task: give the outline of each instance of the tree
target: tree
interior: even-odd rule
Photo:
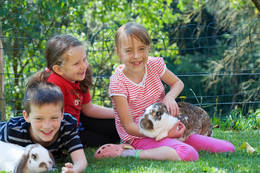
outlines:
[[[1,1],[0,10],[1,16],[3,16],[1,21],[4,23],[3,28],[3,36],[4,38],[3,43],[5,48],[6,58],[5,76],[6,82],[5,86],[6,98],[8,98],[8,104],[15,110],[21,110],[22,106],[21,101],[23,97],[25,83],[28,76],[41,69],[46,65],[43,56],[45,43],[48,38],[56,33],[60,33],[72,22],[80,22],[75,19],[82,17],[80,12],[75,15],[70,13],[70,6],[85,5],[74,1],[73,0],[64,2],[65,1],[29,1],[25,0],[21,1],[15,1],[11,0],[9,1]]]
[[[3,56],[4,56],[2,42],[1,40],[2,36],[2,23],[0,23],[0,114],[1,118],[0,120],[4,120],[5,118],[5,107],[4,90],[4,68],[3,61],[4,63]]]
[[[212,75],[207,78],[209,90],[215,88],[223,88],[230,86],[228,91],[234,94],[232,101],[237,102],[239,99],[242,102],[248,103],[256,101],[251,107],[258,108],[260,103],[256,103],[260,98],[260,81],[258,73],[259,73],[260,61],[259,55],[260,53],[258,48],[260,43],[259,37],[260,25],[259,19],[259,14],[256,10],[253,3],[254,2],[256,7],[258,8],[256,0],[251,2],[246,0],[234,1],[227,6],[228,1],[215,1],[207,4],[207,7],[213,9],[219,9],[213,12],[218,20],[218,24],[219,28],[225,28],[233,33],[226,33],[225,35],[228,48],[223,52],[223,57],[217,60],[210,61],[208,68],[216,74],[223,73],[223,76]],[[250,104],[244,105],[240,103],[234,105],[240,105],[248,110]],[[243,75],[244,74],[248,74],[250,76]],[[236,75],[241,73],[242,75]]]
[[[93,101],[99,104],[111,105],[107,90],[109,81],[109,77],[119,61],[114,52],[114,44],[113,40],[116,29],[123,24],[127,22],[132,21],[142,24],[148,29],[153,41],[151,55],[165,57],[168,67],[172,69],[177,74],[183,74],[193,72],[198,72],[212,74],[218,74],[229,69],[228,63],[233,68],[232,71],[237,72],[242,68],[251,66],[253,61],[257,61],[258,51],[255,45],[259,43],[254,33],[259,31],[257,22],[250,27],[248,39],[237,40],[238,45],[251,48],[249,53],[245,48],[238,51],[244,51],[243,55],[234,53],[236,50],[228,52],[225,48],[232,48],[234,41],[231,34],[227,33],[223,35],[219,32],[222,38],[213,41],[204,37],[212,37],[223,29],[227,31],[236,27],[237,24],[245,24],[249,21],[253,21],[257,15],[253,12],[258,6],[259,0],[254,0],[250,1],[242,0],[207,1],[201,0],[145,0],[141,1],[135,0],[124,0],[120,1],[114,0],[84,0],[80,1],[70,0],[65,1],[53,0],[23,0],[19,1],[11,0],[0,1],[0,14],[3,25],[3,45],[5,49],[5,95],[7,102],[7,112],[14,110],[21,110],[22,106],[21,101],[23,97],[25,82],[28,77],[37,71],[44,69],[45,65],[44,55],[45,43],[52,36],[59,33],[68,33],[78,38],[86,45],[89,63],[93,66],[94,72],[94,80],[92,90],[91,89]],[[235,76],[223,77],[211,75],[213,76],[203,77],[197,80],[186,78],[188,88],[194,88],[199,90],[199,94],[212,95],[217,95],[218,93],[225,92],[224,88],[228,86],[228,90],[235,94],[239,94],[239,92],[246,91],[246,96],[242,96],[244,100],[250,100],[257,95],[259,83],[257,75],[255,81],[238,78]],[[204,18],[206,13],[216,19],[214,28],[219,29],[211,33],[212,35],[205,34],[205,28],[209,26],[210,20],[206,22]],[[193,38],[188,44],[197,50],[192,53],[182,54],[182,42],[177,41],[190,39]],[[200,46],[203,44],[207,46],[207,41],[212,41],[212,45],[221,47],[217,49],[208,49],[213,56],[208,56]],[[184,30],[182,26],[187,26],[192,23],[194,25],[192,31]],[[236,83],[239,85],[239,91],[233,90],[237,87],[226,85]],[[250,53],[251,57],[245,59],[246,55]],[[252,65],[258,69],[258,63]],[[192,94],[188,91],[183,93],[184,94]],[[233,32],[239,34],[239,29]],[[176,33],[181,33],[178,38]],[[246,19],[246,13],[250,14]],[[183,34],[187,37],[183,38]]]
[[[94,67],[94,73],[106,77],[104,81],[102,77],[94,79],[94,87],[92,97],[94,98],[96,94],[105,93],[104,97],[107,97],[107,92],[102,92],[102,90],[96,90],[97,87],[108,85],[108,77],[111,73],[117,60],[113,52],[113,35],[118,26],[130,20],[140,22],[153,28],[153,32],[163,34],[160,30],[163,24],[160,18],[163,15],[160,9],[164,9],[163,0],[159,0],[155,6],[150,0],[143,3],[136,1],[107,1],[103,0],[97,1],[78,1],[70,0],[66,1],[50,0],[45,1],[25,0],[19,1],[9,0],[7,1],[1,1],[0,12],[4,24],[3,29],[4,44],[6,55],[5,79],[6,79],[5,89],[6,97],[8,100],[7,104],[9,105],[8,112],[12,110],[22,110],[22,101],[26,79],[31,75],[37,71],[44,69],[45,64],[44,57],[44,51],[46,40],[57,33],[68,33],[73,35],[78,38],[86,44],[90,62]],[[163,12],[166,21],[168,15]],[[148,11],[150,7],[154,11]],[[156,11],[161,14],[158,16]],[[152,20],[155,24],[151,25]]]
[[[260,13],[260,1],[258,0],[252,0],[252,2],[253,2],[255,6],[258,10]]]

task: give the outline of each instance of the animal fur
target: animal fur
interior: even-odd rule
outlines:
[[[180,114],[176,117],[170,115],[167,110],[166,107],[163,103],[156,103],[146,108],[144,115],[140,118],[139,123],[139,128],[141,133],[148,137],[155,138],[157,141],[162,139],[168,135],[168,131],[173,127],[175,123],[179,120],[186,126],[186,131],[185,129],[183,136],[178,140],[185,141],[191,134],[199,134],[208,136],[212,136],[212,129],[210,123],[210,119],[206,111],[199,107],[185,102],[179,102],[178,105]]]
[[[44,172],[48,171],[52,169],[55,163],[53,158],[50,152],[39,144],[32,144],[25,147],[20,146],[15,144],[7,143],[0,141],[0,155],[1,153],[0,162],[0,171],[5,171],[17,173],[35,173]]]

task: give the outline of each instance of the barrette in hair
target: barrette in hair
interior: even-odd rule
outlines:
[[[50,72],[50,70],[47,66],[45,69],[46,72]]]

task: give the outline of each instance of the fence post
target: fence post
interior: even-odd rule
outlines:
[[[4,62],[3,55],[4,57],[3,49],[2,40],[1,42],[2,34],[2,24],[0,20],[0,114],[1,118],[0,120],[4,120],[6,119],[5,116],[5,106],[4,89]]]

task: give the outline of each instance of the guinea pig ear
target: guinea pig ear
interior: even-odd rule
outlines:
[[[163,103],[161,103],[161,106],[164,111],[164,112],[168,112],[167,109],[166,105]]]
[[[55,167],[56,163],[55,164],[55,160],[51,152],[49,150],[48,152],[50,157],[53,163],[53,167]]]
[[[153,122],[149,119],[148,118],[147,114],[146,116],[145,114],[145,118],[141,119],[140,124],[141,128],[146,129],[152,130],[153,128]]]
[[[162,113],[161,114],[165,113],[169,113],[165,104],[161,102],[160,102],[157,104],[158,108],[158,112]]]
[[[20,160],[16,166],[15,165],[14,173],[23,173],[23,171],[26,166],[26,164],[28,160],[29,156],[29,152],[25,151],[21,158],[20,159]]]

